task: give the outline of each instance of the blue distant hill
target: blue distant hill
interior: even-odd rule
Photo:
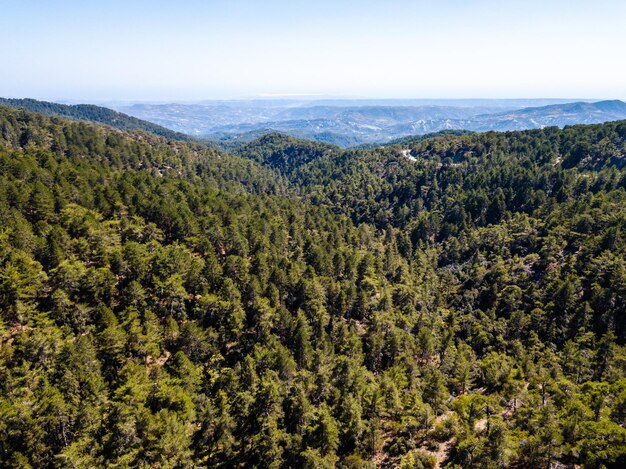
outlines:
[[[596,123],[626,119],[626,103],[618,100],[592,101],[538,100],[333,100],[307,101],[281,100],[222,101],[187,104],[137,104],[119,109],[132,115],[178,131],[215,140],[229,142],[246,140],[248,136],[273,131],[282,132],[295,137],[312,139],[345,147],[385,143],[405,137],[454,130],[481,131],[496,130],[501,131]]]

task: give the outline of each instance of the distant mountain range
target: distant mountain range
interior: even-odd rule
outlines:
[[[296,137],[312,139],[345,147],[376,143],[384,143],[410,135],[420,135],[447,130],[485,131],[490,130],[506,131],[578,124],[600,123],[608,121],[626,119],[626,103],[617,100],[593,102],[569,102],[562,100],[411,100],[407,101],[391,100],[348,101],[334,100],[318,101],[255,100],[251,101],[225,101],[196,104],[138,104],[117,108],[129,114],[181,132],[223,142],[247,141],[253,136],[274,131],[283,132]]]
[[[555,126],[562,127],[566,125],[601,123],[609,121],[626,119],[626,103],[618,100],[608,100],[593,103],[579,102],[523,109],[514,111],[482,115],[470,120],[465,128],[469,130],[481,131],[488,130],[520,130]]]
[[[123,130],[139,130],[175,140],[203,140],[227,148],[235,148],[265,134],[279,132],[295,137],[346,147],[366,146],[389,144],[410,137],[448,131],[507,131],[579,124],[589,124],[626,119],[626,103],[618,100],[590,102],[565,102],[558,100],[333,100],[308,101],[284,100],[220,101],[192,104],[147,104],[117,105],[117,110],[90,104],[69,105],[28,99],[0,99],[0,105],[37,112],[47,115],[101,123]]]

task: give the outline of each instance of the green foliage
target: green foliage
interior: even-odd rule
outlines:
[[[272,134],[241,148],[234,156],[202,146],[0,108],[0,467],[436,467],[513,467],[581,464],[587,467],[622,467],[626,456],[626,272],[624,155],[626,123],[501,134],[444,135],[408,143],[415,162],[404,157],[398,147],[350,152]]]
[[[153,123],[142,120],[107,108],[89,104],[67,105],[31,99],[14,99],[0,98],[0,105],[35,112],[47,116],[54,116],[83,121],[95,122],[123,130],[138,130],[154,134],[169,139],[185,141],[192,141],[191,137],[171,130]]]

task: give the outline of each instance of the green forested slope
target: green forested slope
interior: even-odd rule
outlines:
[[[237,157],[191,144],[0,108],[0,467],[432,467],[437,462],[454,467],[546,467],[554,463],[621,467],[626,460],[626,273],[624,159],[626,123],[516,133],[445,136],[412,143],[410,161],[399,148],[347,152],[275,136],[253,143]]]
[[[68,105],[32,99],[20,99],[0,98],[0,105],[34,112],[50,117],[54,116],[82,121],[101,123],[123,130],[132,131],[138,130],[154,134],[172,140],[189,141],[194,140],[190,136],[169,129],[156,124],[127,115],[104,107],[88,104]]]
[[[243,145],[235,152],[244,158],[251,159],[285,174],[293,175],[298,169],[308,163],[324,157],[334,159],[341,151],[339,147],[322,143],[299,139],[278,133],[269,133]]]

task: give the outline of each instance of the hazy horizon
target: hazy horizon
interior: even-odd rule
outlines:
[[[188,0],[175,3],[148,0],[96,2],[61,0],[56,2],[8,0],[0,18],[2,32],[4,73],[0,77],[0,96],[27,97],[57,101],[194,102],[208,100],[315,96],[334,99],[454,98],[485,99],[552,97],[570,99],[626,99],[626,62],[624,58],[626,3],[615,0],[600,0],[591,4],[581,1],[460,0],[430,1],[393,0],[384,2],[346,0],[342,1],[293,2],[272,0],[263,3],[246,0],[234,2]]]
[[[152,105],[179,104],[184,105],[206,105],[220,103],[270,102],[299,104],[304,103],[327,103],[331,102],[373,106],[385,105],[402,106],[465,106],[472,107],[479,103],[517,103],[528,102],[529,107],[540,106],[562,103],[587,102],[595,102],[617,100],[626,102],[626,98],[614,97],[601,98],[577,97],[544,97],[540,96],[527,98],[509,97],[500,98],[480,97],[462,97],[458,98],[440,97],[427,98],[413,97],[385,98],[374,95],[369,97],[363,96],[304,95],[248,96],[213,98],[181,99],[125,99],[75,98],[53,97],[49,98],[30,95],[4,95],[0,98],[17,99],[33,99],[71,105],[80,104],[93,104],[108,107],[126,106],[135,104]]]

